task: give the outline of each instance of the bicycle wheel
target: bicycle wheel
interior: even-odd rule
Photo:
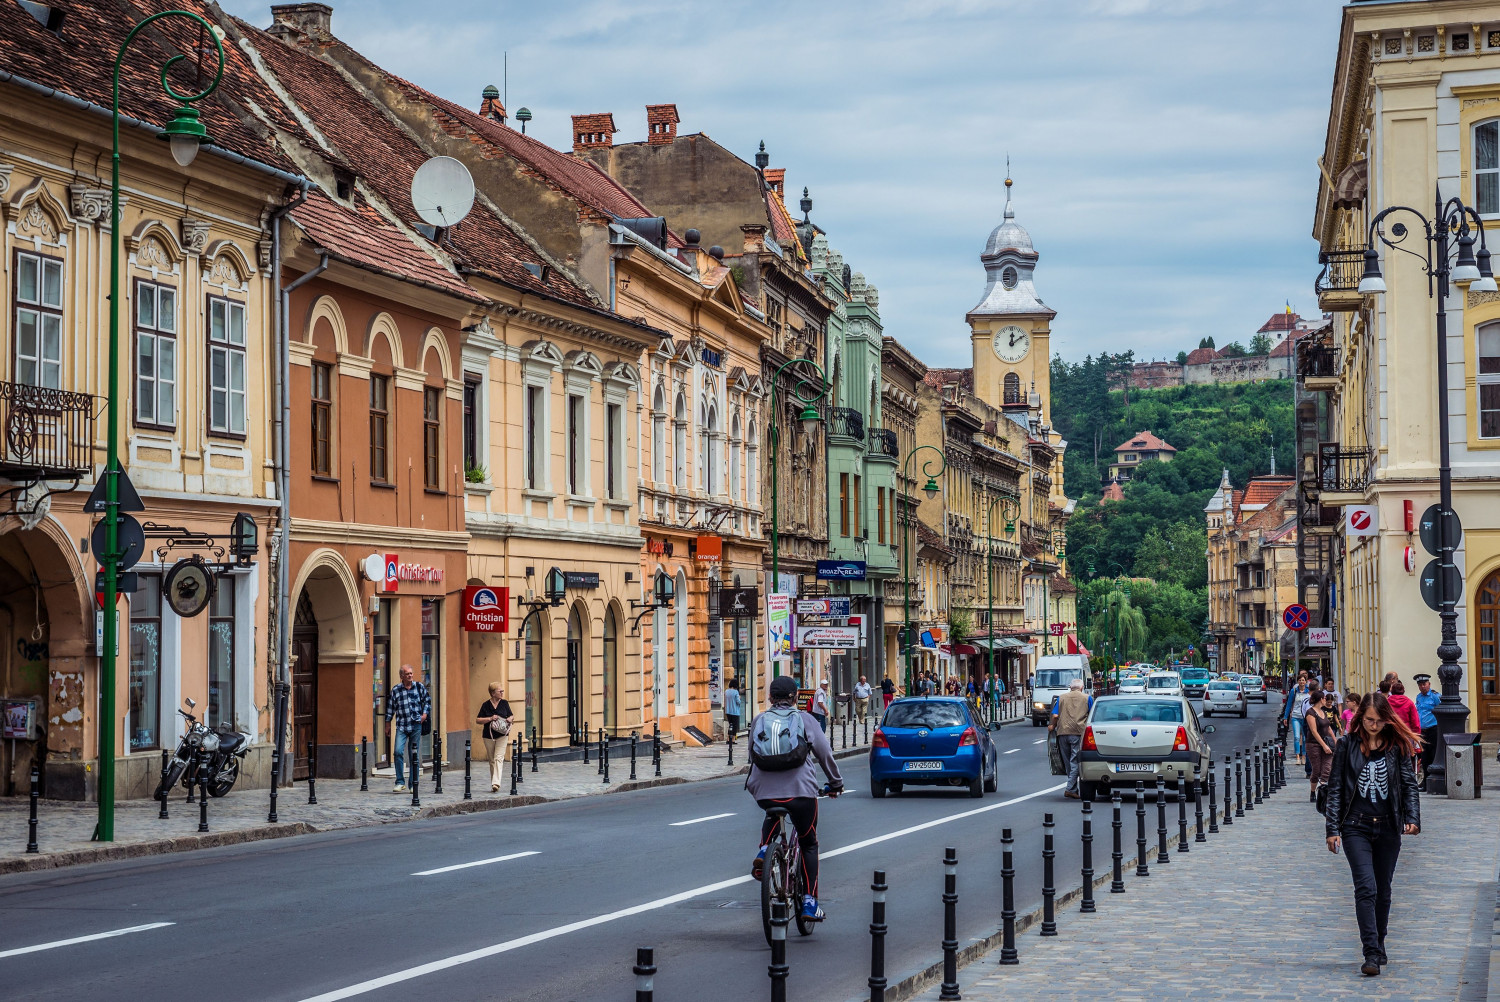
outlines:
[[[817,923],[813,921],[808,921],[802,917],[802,906],[803,898],[807,891],[803,874],[800,851],[793,863],[794,870],[791,881],[791,906],[796,917],[796,924],[800,935],[805,936],[810,935]]]
[[[772,903],[777,900],[783,900],[788,883],[786,846],[779,835],[774,835],[768,844],[761,882],[761,907],[764,933],[768,947],[772,942]]]

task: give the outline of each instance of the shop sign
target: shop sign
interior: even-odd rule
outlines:
[[[698,561],[709,562],[719,562],[722,558],[722,538],[716,535],[699,535],[696,541],[695,556]]]
[[[470,632],[507,633],[509,626],[509,588],[480,585],[466,587],[463,594],[462,617],[463,630]]]
[[[700,349],[699,358],[705,364],[715,368],[722,368],[722,355],[718,350],[706,347]]]
[[[866,562],[849,560],[819,560],[816,566],[816,575],[819,580],[856,580],[863,581],[866,577]]]
[[[646,548],[649,553],[660,556],[664,556],[669,558],[673,556],[673,542],[648,537],[646,544]]]
[[[1333,627],[1312,627],[1307,630],[1307,642],[1309,646],[1318,647],[1334,647]]]
[[[850,616],[851,602],[849,596],[814,599],[799,599],[796,604],[796,612],[799,616],[804,615],[821,616],[841,618]]]
[[[758,587],[721,589],[719,593],[719,614],[721,618],[757,618],[759,613],[759,598]]]
[[[599,587],[600,579],[598,572],[579,572],[569,571],[564,573],[565,584],[568,589],[594,589]]]
[[[804,649],[824,649],[847,650],[857,649],[860,645],[860,628],[856,626],[798,626],[796,633],[798,647]]]
[[[767,649],[769,661],[792,661],[793,641],[791,614],[791,597],[783,594],[768,594],[766,598],[767,628]]]

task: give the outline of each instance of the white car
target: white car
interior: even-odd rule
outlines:
[[[1236,713],[1242,718],[1248,716],[1248,705],[1243,685],[1239,681],[1223,680],[1214,680],[1209,683],[1205,693],[1203,704],[1203,714],[1206,718],[1216,712],[1223,713]]]
[[[1150,696],[1171,696],[1178,697],[1182,696],[1182,687],[1181,676],[1176,672],[1156,671],[1147,675],[1145,680],[1146,684],[1145,691]]]
[[[1141,694],[1146,692],[1146,678],[1142,674],[1132,676],[1121,676],[1118,689],[1118,694]]]

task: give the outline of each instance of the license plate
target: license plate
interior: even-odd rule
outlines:
[[[1148,763],[1119,763],[1114,766],[1116,772],[1154,772],[1156,768],[1154,764]]]
[[[941,761],[908,761],[903,765],[904,771],[941,771],[943,766]]]

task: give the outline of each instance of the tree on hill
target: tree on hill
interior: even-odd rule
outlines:
[[[1201,339],[1197,348],[1204,348],[1215,349],[1215,342],[1213,336],[1208,336]]]
[[[1231,358],[1237,358],[1244,357],[1248,354],[1245,348],[1238,342],[1232,342],[1219,351],[1220,357]]]
[[[1268,355],[1272,349],[1272,340],[1269,335],[1262,333],[1258,333],[1251,340],[1249,350],[1249,355]]]
[[[1187,363],[1188,353],[1185,351],[1179,351],[1176,357],[1176,361],[1178,365],[1184,365]]]

